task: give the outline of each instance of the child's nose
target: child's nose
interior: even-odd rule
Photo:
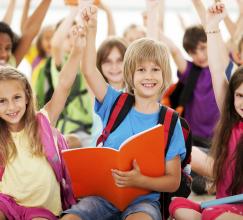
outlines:
[[[8,110],[15,110],[16,108],[15,102],[11,102],[13,101],[9,102],[8,106]]]

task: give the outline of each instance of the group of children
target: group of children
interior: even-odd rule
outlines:
[[[161,97],[171,83],[171,73],[168,47],[178,67],[179,77],[182,82],[186,79],[193,64],[202,68],[195,90],[193,102],[189,103],[190,107],[185,109],[185,117],[188,121],[195,136],[206,138],[213,138],[211,147],[212,153],[208,158],[208,174],[212,179],[212,187],[216,187],[216,197],[220,198],[243,193],[243,175],[242,171],[243,161],[243,70],[240,66],[228,81],[226,73],[228,54],[220,35],[219,22],[226,17],[226,10],[223,3],[217,2],[206,11],[204,28],[192,29],[187,30],[192,35],[198,32],[201,37],[191,44],[185,39],[185,48],[192,58],[193,63],[185,60],[172,43],[162,33],[160,36],[167,46],[156,40],[145,38],[135,40],[126,49],[126,44],[118,38],[110,38],[101,45],[96,56],[97,8],[92,5],[82,10],[81,17],[83,25],[74,25],[69,35],[72,48],[65,63],[61,67],[55,87],[50,99],[40,110],[36,111],[34,97],[30,84],[25,76],[15,68],[7,65],[13,57],[19,63],[25,53],[28,46],[24,40],[19,41],[15,50],[11,51],[14,40],[14,36],[10,28],[4,23],[0,24],[0,44],[6,52],[1,54],[0,83],[0,220],[27,219],[39,219],[88,220],[96,219],[107,220],[111,219],[142,220],[161,220],[163,215],[160,208],[160,192],[175,192],[180,185],[181,175],[181,162],[184,158],[186,151],[181,124],[177,120],[165,160],[165,175],[158,177],[147,176],[141,173],[138,163],[134,159],[132,169],[128,171],[112,170],[111,174],[117,187],[136,187],[146,189],[152,192],[134,200],[125,210],[121,211],[108,201],[98,196],[89,196],[68,204],[68,207],[63,204],[61,189],[63,183],[57,181],[57,174],[47,156],[49,150],[42,139],[51,137],[55,142],[55,132],[47,132],[41,125],[40,114],[54,128],[59,117],[62,113],[72,87],[77,77],[82,75],[95,96],[95,111],[101,119],[103,128],[106,124],[112,107],[116,99],[124,90],[135,97],[134,105],[117,129],[109,135],[108,139],[104,142],[104,146],[118,149],[121,143],[131,136],[156,125],[161,107],[160,101]],[[170,215],[176,219],[242,219],[243,208],[242,204],[221,205],[205,209],[201,209],[199,204],[184,198],[175,198],[170,205]],[[40,6],[43,17],[50,1],[43,0]],[[213,126],[219,118],[218,124],[213,136]],[[197,106],[198,112],[192,111],[192,105]],[[59,66],[58,57],[54,63]],[[206,125],[200,127],[198,123]],[[60,63],[64,57],[59,58]],[[205,95],[200,95],[203,90]],[[54,158],[58,161],[62,158]],[[66,24],[73,22],[69,20]]]

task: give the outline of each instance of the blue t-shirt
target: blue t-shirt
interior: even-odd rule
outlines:
[[[150,128],[157,125],[159,115],[159,111],[155,113],[150,114],[146,114],[139,112],[133,107],[132,108],[127,115],[120,125],[110,134],[104,144],[105,147],[111,147],[109,148],[119,149],[120,145],[124,141],[128,138],[140,132]],[[174,130],[166,157],[166,160],[172,160],[175,156],[179,155],[181,159],[184,159],[186,151],[185,146],[181,125],[179,120],[178,120]],[[107,123],[111,108],[116,99],[121,93],[115,90],[109,85],[107,92],[103,101],[103,103],[99,103],[96,99],[95,106],[95,110],[102,120],[104,128]],[[142,196],[135,200],[135,202],[140,201],[146,199],[155,200],[153,199],[159,200],[160,193],[155,192],[144,196]]]

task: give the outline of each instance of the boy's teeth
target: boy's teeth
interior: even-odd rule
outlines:
[[[145,87],[153,87],[155,85],[152,83],[147,83],[143,84]]]

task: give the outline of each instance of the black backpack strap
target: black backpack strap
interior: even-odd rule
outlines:
[[[181,106],[185,106],[186,102],[187,104],[192,95],[194,90],[199,76],[201,72],[202,68],[194,64],[193,64],[189,74],[185,85],[184,86],[180,95],[179,101],[179,105]]]
[[[54,89],[51,73],[51,64],[52,58],[50,57],[48,57],[46,61],[46,63],[44,69],[44,74],[47,81],[48,86],[48,90],[47,91],[45,94],[45,98],[44,103],[45,104],[50,100],[53,94],[54,90]]]
[[[110,113],[106,126],[103,130],[102,134],[101,135],[97,140],[96,146],[97,146],[101,143],[104,143],[108,137],[110,133],[114,131],[120,124],[126,116],[132,107],[134,103],[134,96],[131,95],[127,93],[121,93],[117,98],[112,107]]]

